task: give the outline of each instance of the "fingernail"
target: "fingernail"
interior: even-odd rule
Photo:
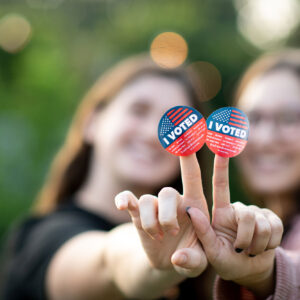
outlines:
[[[235,251],[238,253],[240,253],[244,250],[240,248],[236,248]]]
[[[255,257],[257,255],[249,254],[249,257]]]
[[[186,212],[189,218],[191,219],[190,215],[188,211],[191,207],[189,206],[186,207]]]

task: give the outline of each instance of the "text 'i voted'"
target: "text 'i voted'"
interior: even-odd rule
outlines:
[[[207,122],[207,132],[206,143],[209,149],[216,154],[223,157],[233,157],[241,153],[245,147],[248,139],[249,131],[249,122],[246,114],[239,109],[232,107],[225,107],[215,111],[208,117]]]
[[[159,140],[163,147],[169,152],[175,155],[180,156],[186,156],[196,152],[204,145],[206,138],[206,123],[204,117],[195,109],[191,107],[185,106],[177,106],[168,110],[162,117],[159,123],[158,130],[158,134]]]

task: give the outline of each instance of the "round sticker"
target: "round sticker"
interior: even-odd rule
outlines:
[[[248,139],[249,131],[249,122],[246,114],[239,109],[232,107],[225,107],[215,111],[211,114],[207,120],[207,134],[206,143],[210,150],[216,154],[223,157],[233,157],[241,153],[246,145]]]
[[[185,106],[177,106],[168,110],[162,117],[159,123],[158,130],[158,135],[160,142],[165,149],[172,154],[179,156],[186,156],[196,152],[204,145],[206,137],[206,123],[204,118],[198,111],[191,107]]]

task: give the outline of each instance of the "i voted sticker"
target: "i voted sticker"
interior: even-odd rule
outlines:
[[[249,122],[246,114],[239,109],[232,107],[225,107],[215,111],[208,117],[207,122],[207,132],[206,143],[210,150],[216,154],[223,157],[233,157],[241,153],[245,147],[248,139],[249,131]]]
[[[159,123],[158,130],[158,135],[160,142],[165,149],[172,154],[179,156],[186,156],[196,152],[204,145],[206,138],[206,123],[204,117],[198,111],[191,107],[185,106],[177,106],[168,110],[162,117]]]

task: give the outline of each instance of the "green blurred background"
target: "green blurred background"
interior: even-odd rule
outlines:
[[[153,38],[158,34],[165,31],[173,31],[183,35],[189,47],[188,62],[207,61],[215,65],[222,75],[222,89],[211,102],[211,109],[230,104],[234,87],[240,75],[247,65],[263,51],[279,48],[285,45],[292,46],[299,46],[300,39],[299,22],[300,16],[299,1],[295,0],[201,0],[111,0],[103,1],[76,0],[30,0],[24,1],[0,0],[0,240],[13,221],[19,218],[27,212],[38,191],[41,186],[54,155],[61,145],[75,109],[85,92],[99,75],[114,63],[130,55],[149,50]],[[231,178],[232,198],[244,199],[240,189],[233,169]],[[18,37],[20,45],[7,49],[5,44],[13,34],[18,44]],[[13,28],[6,25],[8,19],[18,20]]]

